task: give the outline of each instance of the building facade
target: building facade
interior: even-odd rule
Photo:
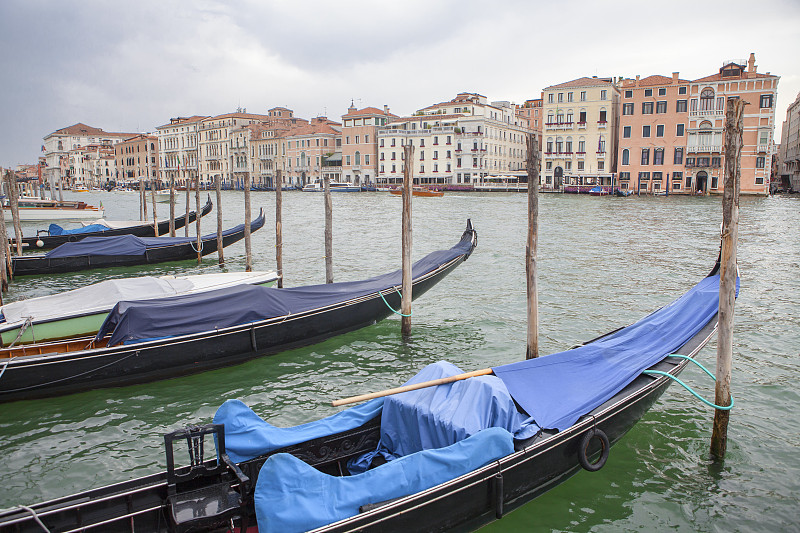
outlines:
[[[285,134],[286,157],[285,162],[286,167],[283,182],[290,186],[303,186],[323,179],[326,175],[332,181],[342,181],[342,166],[341,159],[342,153],[341,124],[323,117],[316,117],[310,121],[308,125],[296,127]]]
[[[108,187],[110,182],[116,182],[116,170],[115,147],[104,145],[91,145],[71,150],[69,154],[67,186],[71,188],[89,188]],[[119,147],[124,142],[114,145]]]
[[[543,168],[540,178],[543,188],[575,192],[585,192],[599,185],[608,190],[612,188],[616,170],[616,141],[618,133],[619,91],[615,80],[611,78],[585,77],[544,88],[542,111],[544,120],[543,139]]]
[[[198,171],[201,187],[212,187],[216,176],[220,177],[223,183],[229,184],[234,183],[249,166],[246,162],[242,162],[242,156],[248,154],[242,137],[233,135],[233,131],[240,131],[243,126],[269,121],[270,115],[253,114],[247,113],[245,109],[236,112],[206,118],[200,121],[198,129]]]
[[[618,173],[616,186],[623,190],[631,190],[637,193],[692,192],[684,187],[684,179],[689,119],[689,80],[681,79],[677,71],[670,76],[653,75],[642,79],[637,75],[635,79],[620,79],[621,102],[620,107],[618,154]]]
[[[787,109],[786,118],[782,126],[782,132],[779,150],[779,164],[777,188],[796,192],[800,192],[800,93],[797,98]]]
[[[159,178],[163,186],[168,186],[173,179],[176,186],[185,186],[197,177],[199,156],[198,132],[201,122],[208,116],[172,117],[169,123],[156,128],[156,135],[158,139],[159,159]]]
[[[378,173],[378,129],[386,125],[387,121],[397,118],[394,114],[389,113],[389,109],[386,105],[382,110],[373,107],[369,107],[359,110],[351,103],[347,113],[342,116],[342,180],[359,185],[375,185]]]
[[[128,138],[114,145],[114,154],[116,170],[115,182],[123,183],[137,187],[140,180],[154,183],[158,180],[159,172],[158,138],[154,135],[140,134]]]

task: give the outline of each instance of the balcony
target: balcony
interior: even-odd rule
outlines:
[[[576,152],[575,152],[577,157],[580,158],[585,158],[586,152],[584,151],[578,151]]]
[[[596,153],[597,155],[601,157],[605,157],[606,152],[604,151],[606,150],[598,150]]]
[[[694,110],[689,113],[689,117],[720,117],[720,118],[724,116],[724,110]]]
[[[607,126],[607,121],[599,120],[597,121],[598,127],[599,128],[606,128]]]
[[[768,144],[759,144],[757,149],[759,153],[768,153],[770,150],[770,148]]]
[[[545,128],[553,130],[569,130],[573,128],[574,124],[571,120],[567,122],[545,122]]]
[[[687,146],[687,150],[689,153],[720,152],[722,151],[722,146],[718,145],[702,145],[698,146]]]
[[[584,121],[578,121],[577,124],[578,129],[586,129],[586,122]]]

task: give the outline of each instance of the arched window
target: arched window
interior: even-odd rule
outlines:
[[[546,153],[550,154],[553,150],[553,139],[552,137],[548,137],[547,140],[546,149]]]
[[[714,98],[715,94],[712,88],[706,88],[701,92],[700,99],[700,110],[705,111],[714,110]]]
[[[630,155],[629,153],[629,149],[623,149],[622,154],[622,165],[629,165],[629,159]]]
[[[361,163],[361,156],[360,151],[356,151],[355,154],[355,165],[360,165]]]
[[[556,152],[560,154],[563,153],[563,138],[561,137],[557,137],[556,140]]]
[[[570,154],[572,154],[573,150],[572,141],[572,136],[567,136],[565,142],[565,153]]]

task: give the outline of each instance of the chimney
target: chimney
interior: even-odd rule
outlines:
[[[755,58],[755,54],[751,52],[751,53],[749,57],[747,71],[750,72],[754,72],[756,71]]]
[[[673,82],[677,83],[679,79],[679,72],[673,72],[672,74],[672,78]]]
[[[389,114],[389,107],[386,105],[384,105],[384,114]]]
[[[635,87],[638,87],[639,85],[640,77],[641,76],[637,74],[635,80]]]

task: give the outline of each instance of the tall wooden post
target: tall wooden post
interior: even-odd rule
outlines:
[[[251,232],[250,224],[251,216],[251,199],[250,194],[251,180],[250,173],[246,171],[244,179],[244,204],[245,218],[244,235],[246,259],[245,270],[247,272],[252,272]]]
[[[719,295],[717,358],[715,398],[715,404],[721,406],[729,406],[731,401],[730,389],[732,360],[734,312],[737,271],[737,254],[740,178],[740,162],[741,158],[744,102],[740,99],[728,98],[727,103],[725,129],[725,178],[722,204],[723,213]],[[711,442],[711,454],[718,459],[724,458],[726,452],[729,411],[716,409],[715,414]]]
[[[169,233],[170,237],[175,237],[175,179],[173,175],[170,179],[170,215]]]
[[[63,178],[60,174],[59,177],[57,184],[59,199],[60,203],[64,201],[63,196]]]
[[[185,203],[185,226],[184,224],[185,232],[185,236],[189,236],[189,227],[190,199],[190,193],[194,179],[189,176],[184,180],[186,186]],[[200,213],[199,212],[195,215],[199,217]]]
[[[215,176],[215,184],[217,219],[217,239],[218,261],[220,265],[224,265],[223,236],[222,238],[223,226],[223,219],[221,199],[221,177],[219,174]]]
[[[332,204],[330,186],[330,179],[329,174],[325,173],[323,177],[324,189],[324,200],[325,222],[324,236],[325,244],[325,261],[326,283],[333,283],[332,238]]]
[[[538,163],[538,148],[535,135],[528,135],[527,140],[527,165],[528,187],[528,231],[526,249],[527,306],[528,323],[526,359],[531,359],[539,356],[538,332],[539,328],[538,305],[538,293],[537,282],[538,278],[537,263],[538,228],[538,198],[539,186]]]
[[[2,239],[2,245],[0,245],[0,263],[2,267],[0,270],[0,292],[6,292],[8,289],[8,279],[11,274],[11,267],[9,242],[6,225],[5,224],[5,214],[2,205],[0,205],[0,239]]]
[[[198,265],[202,263],[202,245],[201,228],[200,205],[200,191],[199,172],[195,179],[195,193],[196,215],[196,244]]]
[[[157,206],[155,188],[155,181],[152,179],[150,188],[151,190],[151,200],[153,216],[153,221],[154,235],[159,236],[158,228],[157,213]]]
[[[275,173],[276,205],[276,266],[278,277],[277,288],[283,288],[282,252],[282,171],[277,169]]]
[[[19,217],[18,192],[15,174],[8,169],[5,174],[5,180],[8,191],[9,205],[11,209],[12,219],[15,235],[16,255],[22,255],[22,232]]]
[[[402,207],[402,268],[401,331],[402,335],[409,335],[411,331],[412,274],[412,264],[411,260],[412,250],[412,205],[414,150],[413,145],[407,143],[404,147],[404,157]]]
[[[143,181],[140,177],[139,182],[139,188],[140,220],[145,221],[146,217],[145,207],[143,203],[144,201],[144,188]]]

